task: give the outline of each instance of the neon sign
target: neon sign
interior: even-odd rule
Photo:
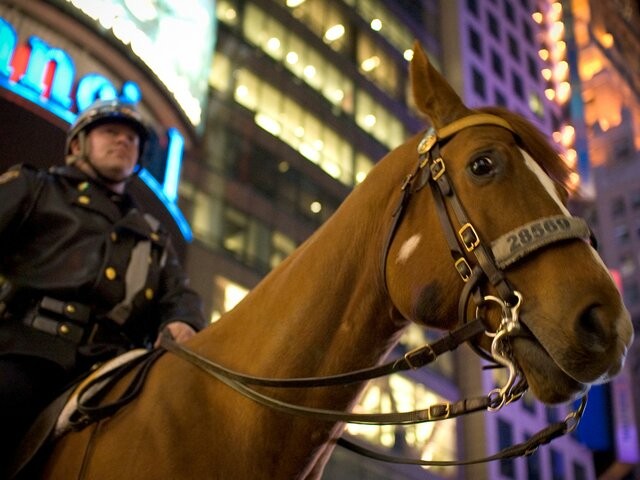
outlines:
[[[152,1],[130,0],[56,0],[61,6],[75,9],[94,21],[97,29],[108,32],[131,51],[154,72],[157,77],[166,87],[192,124],[197,127],[202,125],[202,110],[206,102],[208,87],[206,80],[209,71],[216,38],[217,24],[215,13],[215,0],[156,0]]]
[[[18,45],[18,36],[12,25],[0,16],[0,86],[26,99],[61,118],[69,123],[73,122],[77,114],[72,111],[75,102],[76,111],[81,112],[97,99],[108,99],[117,98],[137,104],[142,96],[138,85],[130,81],[125,82],[119,91],[110,80],[98,73],[90,73],[79,78],[74,93],[73,86],[76,74],[73,60],[64,50],[50,46],[39,37],[33,36],[24,44]],[[143,170],[139,176],[155,194],[171,214],[185,239],[191,242],[192,233],[186,220],[176,205],[178,187],[184,142],[182,135],[175,129],[171,129],[166,133],[168,138],[166,168],[162,185],[148,172]]]

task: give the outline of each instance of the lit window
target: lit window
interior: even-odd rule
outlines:
[[[208,82],[213,88],[225,93],[228,91],[231,78],[231,72],[232,70],[231,63],[228,57],[220,53],[216,53],[211,69],[209,71]]]
[[[337,24],[332,26],[325,32],[324,39],[328,42],[332,42],[344,36],[345,32],[345,27],[341,24]]]
[[[316,201],[315,201],[311,203],[310,207],[309,207],[311,212],[315,214],[320,213],[320,212],[322,209],[322,205],[320,202]]]
[[[258,125],[270,133],[275,136],[280,136],[282,129],[280,123],[276,120],[272,118],[265,114],[259,113],[255,115],[255,121],[257,125]]]
[[[223,22],[234,26],[237,22],[237,12],[234,5],[230,1],[226,0],[218,0],[216,3],[216,14],[218,19]]]
[[[374,163],[369,158],[362,154],[356,154],[356,169],[355,182],[360,183],[364,180],[370,171],[373,167]]]
[[[377,56],[373,56],[364,60],[361,64],[361,68],[366,72],[370,72],[376,68],[380,65],[380,58]]]
[[[285,58],[286,58],[287,63],[294,65],[298,62],[299,58],[298,54],[295,52],[291,51],[287,53]]]
[[[270,264],[272,268],[276,266],[292,253],[297,247],[296,243],[289,237],[280,232],[277,231],[273,233],[271,242],[272,244],[272,251],[270,260]]]
[[[213,284],[213,299],[214,307],[210,317],[211,324],[216,321],[225,313],[232,309],[245,297],[248,292],[248,289],[221,276],[215,276]]]
[[[424,460],[449,459],[456,459],[456,421],[451,419],[437,422],[426,422],[402,427],[391,425],[380,426],[349,424],[346,429],[348,433],[391,450],[398,455],[417,457]],[[368,385],[359,402],[353,410],[357,413],[368,413],[381,412],[385,413],[410,411],[424,409],[447,401],[424,386],[396,373],[385,379],[372,380]],[[457,473],[455,469],[450,467],[429,467],[429,471],[446,478],[455,477]]]
[[[279,50],[281,46],[281,43],[279,39],[275,37],[271,37],[266,43],[266,47],[268,51],[275,52]]]

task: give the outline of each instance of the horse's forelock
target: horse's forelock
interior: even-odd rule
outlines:
[[[526,119],[522,116],[500,107],[481,107],[478,111],[494,114],[508,121],[515,131],[521,145],[551,178],[567,191],[571,191],[570,182],[570,176],[573,171],[562,159],[559,154],[551,145],[547,138],[534,126]]]

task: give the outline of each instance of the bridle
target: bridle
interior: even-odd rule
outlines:
[[[517,137],[517,133],[505,119],[489,113],[475,113],[452,122],[437,131],[433,128],[429,129],[418,144],[418,162],[414,171],[406,176],[401,186],[402,195],[393,213],[393,220],[383,250],[381,261],[382,279],[389,298],[386,269],[390,249],[411,198],[428,184],[430,189],[442,231],[448,245],[455,269],[464,283],[458,304],[458,323],[465,324],[468,320],[468,307],[472,300],[476,306],[476,320],[485,320],[479,311],[493,303],[501,309],[501,324],[496,332],[490,333],[490,327],[485,321],[485,332],[493,337],[490,356],[472,341],[468,342],[481,357],[509,368],[509,381],[501,391],[504,404],[509,403],[522,395],[526,389],[526,385],[518,367],[510,358],[508,337],[518,334],[521,330],[518,315],[523,299],[522,295],[511,285],[504,273],[505,269],[528,255],[552,243],[572,239],[591,240],[590,228],[583,219],[561,215],[549,216],[527,223],[501,236],[489,244],[481,238],[455,191],[449,176],[445,161],[441,154],[441,147],[463,129],[478,126],[496,126],[507,130]],[[481,287],[484,280],[491,285],[498,296],[484,294]],[[523,238],[527,241],[517,241]]]
[[[201,356],[165,335],[161,340],[162,347],[206,372],[238,392],[267,407],[283,412],[316,420],[379,425],[405,425],[451,418],[482,410],[497,410],[521,397],[527,389],[526,380],[511,355],[510,338],[520,333],[519,310],[524,300],[521,294],[511,286],[504,273],[505,269],[530,253],[555,242],[570,239],[588,240],[591,232],[583,219],[561,215],[545,217],[517,228],[487,244],[478,234],[455,192],[440,152],[441,145],[463,129],[479,125],[491,125],[503,128],[517,135],[509,123],[496,115],[477,113],[457,120],[436,131],[430,128],[418,145],[418,163],[414,171],[405,178],[401,186],[401,198],[393,213],[391,225],[382,254],[382,273],[386,287],[386,266],[388,254],[411,197],[428,184],[434,200],[442,228],[449,247],[455,268],[464,283],[458,310],[459,326],[436,341],[408,352],[401,358],[383,365],[325,377],[278,379],[250,376],[232,370]],[[301,406],[285,402],[257,391],[254,387],[311,388],[350,384],[425,366],[448,352],[484,333],[493,336],[490,354],[475,348],[479,353],[509,370],[508,380],[503,387],[494,389],[487,395],[432,405],[426,409],[409,412],[368,414],[352,413]],[[550,425],[522,443],[514,445],[488,457],[464,461],[432,461],[400,458],[380,454],[342,438],[337,443],[361,454],[388,462],[432,466],[465,465],[532,454],[540,446],[575,429],[586,406],[586,394],[578,408],[560,422]],[[497,305],[501,310],[501,322],[496,332],[490,332],[482,313],[487,307]],[[80,411],[88,417],[100,418],[97,407],[83,408],[82,391],[79,398]],[[531,242],[516,244],[509,239],[523,231],[530,232]],[[484,294],[481,287],[486,279],[498,296]],[[471,300],[476,304],[475,319],[467,319]],[[454,218],[450,218],[446,207],[448,203]]]

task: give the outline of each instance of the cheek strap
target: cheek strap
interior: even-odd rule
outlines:
[[[570,239],[578,239],[590,242],[591,232],[585,220],[577,217],[570,217],[563,215],[556,215],[542,218],[523,225],[503,235],[491,243],[491,249],[498,269],[504,269],[536,250],[553,243]]]

